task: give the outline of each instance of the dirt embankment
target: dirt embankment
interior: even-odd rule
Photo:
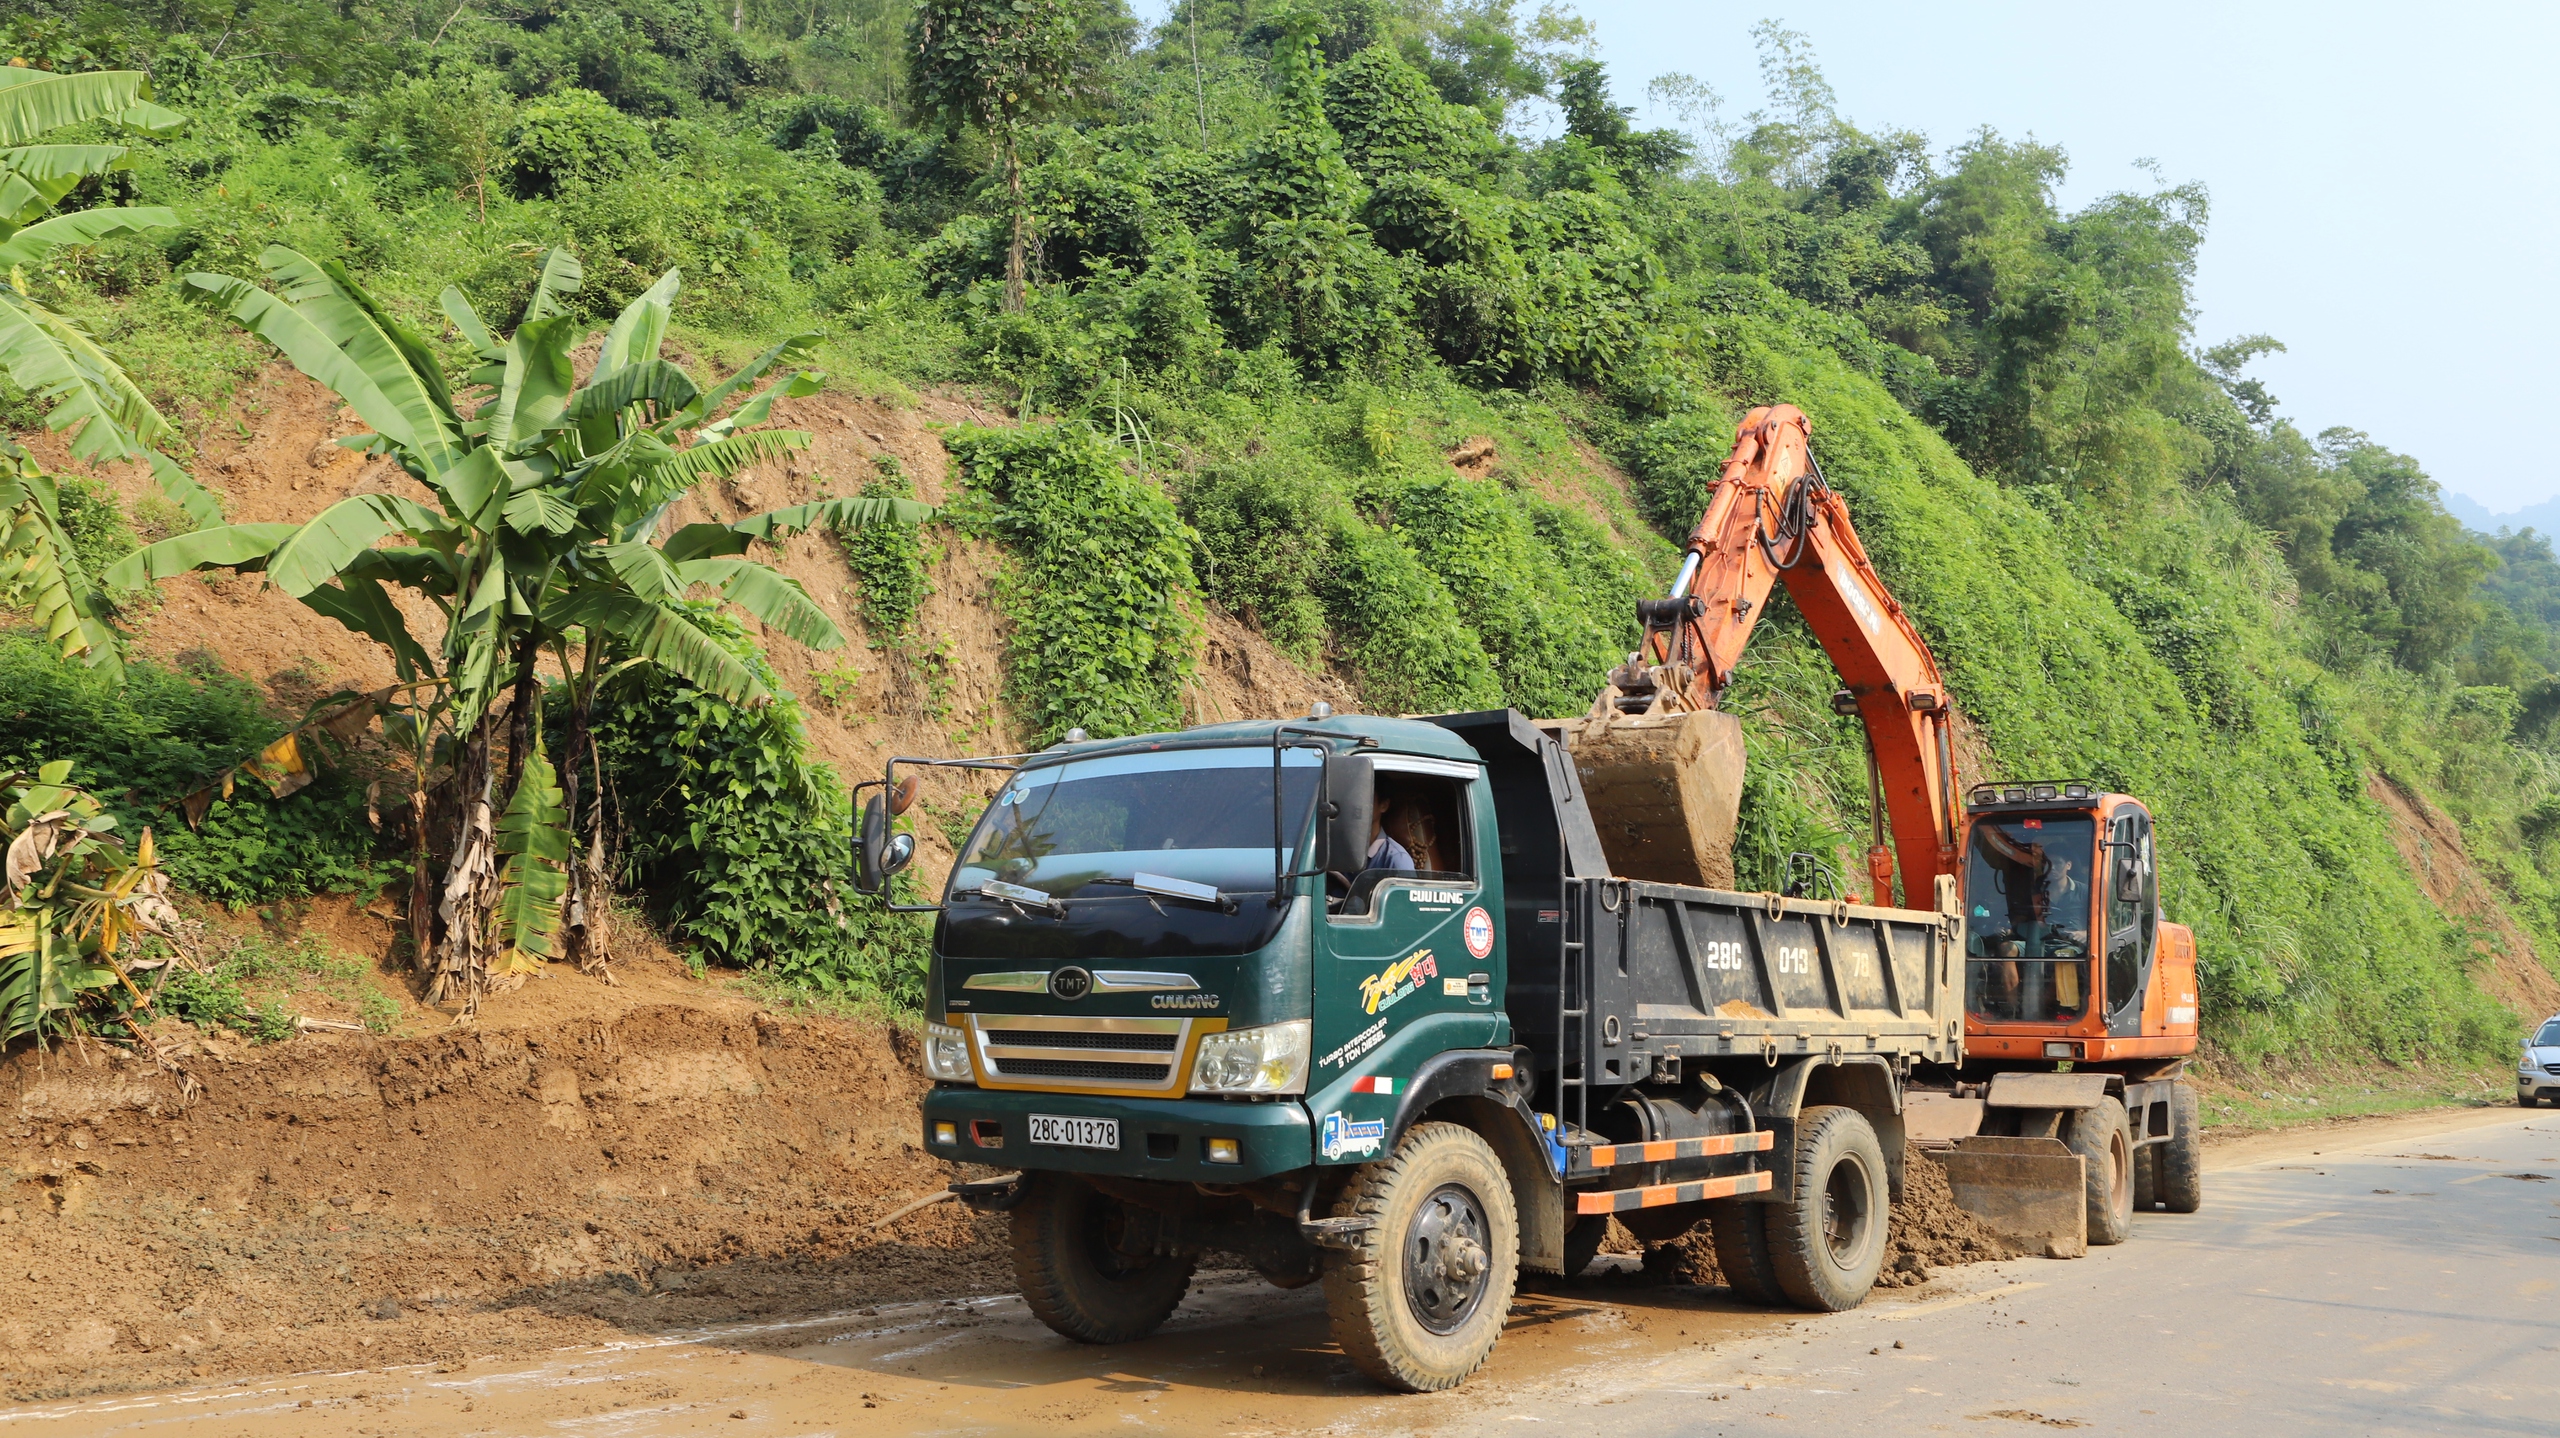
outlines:
[[[2560,982],[2498,898],[2495,887],[2470,859],[2457,823],[2421,796],[2379,772],[2369,778],[2367,790],[2390,818],[2392,839],[2407,866],[2442,913],[2479,931],[2472,942],[2485,961],[2475,971],[2475,980],[2490,995],[2531,1021],[2560,1010]]]
[[[404,1040],[318,1035],[193,1066],[194,1085],[94,1049],[22,1054],[0,1067],[0,1238],[16,1298],[0,1318],[0,1386],[14,1399],[176,1382],[195,1376],[460,1360],[752,1316],[837,1311],[877,1301],[1010,1288],[999,1227],[945,1202],[876,1229],[896,1207],[947,1185],[953,1171],[919,1152],[914,1128],[921,1082],[903,1052],[913,1041],[880,1024],[782,1018],[737,1003],[649,1004],[614,1015],[512,1029],[481,1027]]]

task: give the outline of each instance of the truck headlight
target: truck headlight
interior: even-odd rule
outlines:
[[[969,1083],[974,1081],[966,1035],[960,1029],[928,1021],[923,1046],[924,1065],[930,1077],[939,1081]]]
[[[1196,1094],[1296,1094],[1304,1092],[1311,1045],[1311,1020],[1302,1019],[1244,1029],[1221,1032],[1204,1037],[1198,1050],[1191,1091]]]

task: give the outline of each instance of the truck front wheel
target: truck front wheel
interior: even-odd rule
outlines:
[[[1181,1300],[1196,1266],[1195,1257],[1125,1252],[1120,1245],[1129,1228],[1126,1205],[1072,1176],[1036,1172],[1024,1178],[1025,1194],[1011,1213],[1011,1247],[1019,1289],[1034,1315],[1061,1336],[1091,1344],[1121,1343],[1144,1337],[1162,1325]]]
[[[1789,1301],[1813,1311],[1840,1312],[1859,1305],[1871,1289],[1883,1262],[1889,1211],[1888,1178],[1881,1146],[1870,1123],[1857,1110],[1836,1105],[1803,1108],[1795,1125],[1793,1192],[1787,1200],[1762,1205],[1769,1254],[1777,1283]]]
[[[1365,1166],[1352,1178],[1335,1207],[1334,1216],[1370,1219],[1352,1251],[1328,1251],[1325,1286],[1333,1336],[1360,1370],[1384,1386],[1412,1393],[1453,1388],[1486,1362],[1507,1318],[1518,1274],[1518,1224],[1508,1179],[1492,1149],[1476,1134],[1455,1124],[1415,1124],[1388,1158]]]

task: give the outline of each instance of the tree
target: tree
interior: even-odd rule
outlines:
[[[1064,103],[1070,92],[1081,35],[1080,15],[1071,0],[926,0],[917,8],[909,30],[910,74],[916,111],[954,130],[968,123],[985,130],[995,148],[1007,192],[1011,226],[1004,304],[1017,313],[1024,308],[1029,218],[1024,196],[1018,137],[1027,124]]]
[[[302,524],[244,524],[201,530],[144,548],[109,571],[109,583],[134,585],[195,569],[263,570],[274,585],[389,650],[401,678],[435,696],[391,729],[410,751],[422,845],[413,877],[411,920],[422,964],[433,952],[434,994],[473,1004],[489,979],[555,956],[600,963],[585,926],[605,870],[601,805],[580,812],[581,768],[596,685],[617,666],[650,662],[733,702],[766,698],[761,680],[688,618],[681,599],[699,584],[813,648],[840,645],[843,636],[800,585],[743,556],[750,544],[814,527],[922,521],[934,511],[906,500],[843,498],[658,536],[667,510],[697,484],[805,446],[802,432],[757,430],[778,398],[816,392],[820,375],[801,370],[729,406],[776,365],[805,354],[806,335],[778,343],[727,380],[706,388],[659,354],[680,282],[670,270],[615,319],[587,384],[574,383],[571,352],[583,337],[562,301],[583,281],[575,258],[555,248],[514,331],[497,339],[457,289],[443,294],[444,314],[483,363],[466,381],[479,400],[466,417],[423,339],[400,325],[338,265],[272,246],[260,258],[271,288],[227,276],[195,273],[187,279],[374,426],[362,447],[389,455],[434,495],[434,507],[388,493],[352,496]],[[425,875],[426,774],[442,755],[453,797],[447,876],[431,922]],[[543,752],[537,662],[548,653],[573,692],[564,777]],[[443,625],[429,643],[412,634],[391,589],[424,597]],[[496,719],[508,699],[503,781]]]
[[[158,451],[176,440],[176,432],[120,367],[76,323],[32,298],[25,272],[64,248],[177,225],[177,216],[167,208],[100,206],[57,216],[49,213],[81,182],[130,167],[127,146],[37,142],[51,132],[96,121],[153,134],[172,133],[184,118],[151,102],[146,77],[138,72],[110,71],[68,75],[15,66],[0,68],[0,274],[0,366],[17,386],[48,405],[46,425],[69,435],[73,456],[86,460],[148,459],[171,494],[200,524],[220,519],[219,505]],[[0,438],[0,602],[29,607],[61,653],[108,669],[121,666],[109,605],[81,564],[63,529],[53,480],[23,449]]]

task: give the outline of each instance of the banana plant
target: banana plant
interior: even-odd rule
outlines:
[[[14,66],[0,69],[0,276],[0,366],[15,384],[45,404],[48,427],[67,433],[74,457],[88,461],[146,460],[174,500],[200,525],[220,521],[220,504],[162,453],[178,434],[118,364],[73,321],[32,298],[26,273],[64,249],[178,224],[166,207],[95,207],[57,216],[50,213],[81,181],[130,167],[129,147],[103,143],[38,143],[42,136],[69,127],[100,122],[153,135],[173,132],[184,118],[151,102],[146,77],[130,70],[65,75]],[[0,440],[0,601],[35,608],[37,621],[63,656],[121,672],[111,604],[82,568],[62,531],[52,480],[22,449]]]
[[[571,687],[561,812],[586,822],[588,860],[572,870],[568,913],[590,913],[602,871],[601,812],[578,804],[595,687],[617,665],[651,662],[733,702],[767,698],[758,677],[688,619],[681,599],[705,586],[791,638],[818,649],[841,645],[843,634],[799,584],[745,556],[751,544],[810,529],[928,520],[934,511],[911,501],[843,498],[660,535],[671,507],[696,486],[806,446],[806,433],[760,429],[778,399],[816,392],[821,375],[795,370],[754,389],[781,365],[805,357],[809,335],[782,341],[721,382],[705,386],[660,353],[680,283],[671,270],[619,314],[584,385],[575,381],[571,351],[584,337],[567,303],[584,278],[567,250],[547,252],[531,301],[501,339],[457,289],[443,292],[441,311],[477,361],[462,383],[473,403],[458,402],[428,341],[396,320],[339,265],[273,246],[260,256],[267,284],[209,273],[186,281],[344,400],[373,431],[340,442],[393,458],[435,501],[372,493],[343,500],[302,524],[224,524],[140,549],[106,574],[109,585],[136,585],[195,569],[263,570],[271,584],[388,649],[403,680],[440,680],[429,721],[408,731],[423,776],[440,740],[459,801],[442,897],[434,992],[473,1004],[487,981],[491,914],[509,890],[498,864],[501,813],[516,821],[511,795],[536,775],[537,662],[548,654]],[[413,635],[393,590],[424,597],[442,633]],[[508,772],[500,783],[493,716],[510,689]],[[429,951],[421,868],[411,908],[422,957]],[[550,804],[524,809],[526,824],[549,822]],[[540,945],[509,941],[506,952],[543,953]],[[546,924],[553,909],[524,910]]]
[[[0,773],[0,961],[0,1046],[31,1033],[40,1040],[91,994],[123,983],[131,991],[117,958],[130,938],[162,929],[172,917],[148,828],[130,853],[112,833],[116,820],[93,795],[70,784],[71,761],[44,763],[36,772]]]

